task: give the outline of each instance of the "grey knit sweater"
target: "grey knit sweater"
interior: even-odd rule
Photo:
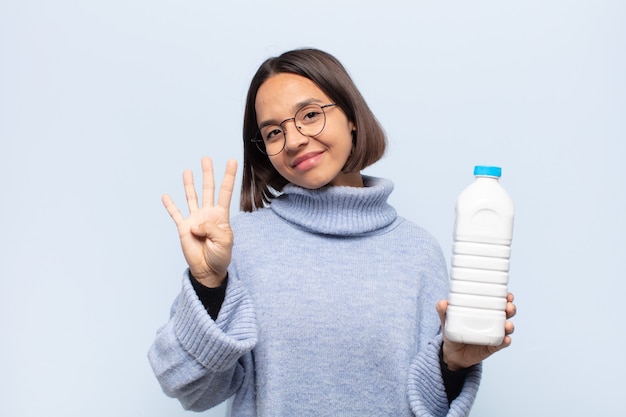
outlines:
[[[468,374],[462,391],[449,408],[439,365],[440,325],[434,303],[447,297],[447,275],[445,262],[438,244],[425,230],[400,217],[386,201],[394,186],[387,180],[364,176],[365,188],[326,187],[313,191],[288,185],[270,207],[237,215],[231,220],[235,241],[225,300],[215,322],[210,318],[185,273],[182,291],[174,302],[169,322],[159,330],[148,357],[165,393],[179,399],[185,408],[204,411],[231,397],[231,416],[359,416],[466,416],[477,394],[481,370],[477,365]]]

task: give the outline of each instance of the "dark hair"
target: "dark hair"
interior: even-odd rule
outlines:
[[[244,114],[243,133],[244,148],[243,171],[240,205],[242,211],[251,211],[269,204],[280,192],[288,182],[275,169],[266,155],[259,151],[251,139],[255,137],[258,127],[256,116],[255,103],[258,89],[271,76],[282,73],[290,73],[302,76],[311,80],[335,103],[339,106],[356,128],[353,151],[343,168],[344,172],[359,171],[376,162],[383,156],[386,146],[386,137],[384,131],[344,67],[336,58],[325,52],[315,49],[297,49],[269,59],[263,62],[252,79],[248,92]]]

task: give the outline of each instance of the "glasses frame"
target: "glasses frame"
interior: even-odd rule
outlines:
[[[311,103],[303,106],[296,111],[293,117],[284,120],[277,125],[282,129],[283,135],[283,145],[279,151],[271,154],[266,151],[265,146],[265,141],[262,137],[260,133],[260,128],[257,132],[254,138],[250,139],[256,146],[259,151],[268,156],[274,156],[279,154],[285,149],[287,133],[283,126],[286,122],[293,121],[296,128],[301,135],[306,136],[310,136],[315,137],[322,133],[326,125],[326,116],[325,109],[336,106],[336,103],[331,103],[323,105],[320,105],[316,103]],[[304,109],[311,105],[317,105],[321,108],[324,119],[323,125],[320,131],[314,135],[305,135],[301,133],[300,128],[296,123],[296,117],[299,112]]]

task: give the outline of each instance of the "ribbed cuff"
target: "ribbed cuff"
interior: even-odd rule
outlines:
[[[216,371],[221,371],[232,368],[240,357],[251,350],[255,346],[257,339],[256,323],[254,311],[250,298],[236,280],[230,279],[225,298],[217,321],[213,321],[208,315],[205,308],[199,299],[191,283],[187,272],[183,280],[183,287],[179,302],[174,318],[174,329],[180,342],[187,352],[193,356],[207,368]]]
[[[449,407],[441,369],[439,364],[440,358],[439,354],[442,344],[442,338],[440,333],[416,358],[409,371],[409,387],[408,392],[411,409],[417,417],[463,417],[468,415],[474,402],[480,382],[483,365],[479,364],[468,368],[462,390]]]
[[[417,417],[436,416],[446,416],[449,410],[448,401],[442,376],[439,365],[439,351],[441,344],[441,336],[437,336],[435,340],[429,343],[426,348],[418,356],[410,368],[409,373],[409,378],[408,395],[411,408]]]

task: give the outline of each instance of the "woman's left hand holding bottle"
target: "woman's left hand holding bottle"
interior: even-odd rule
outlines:
[[[219,287],[225,278],[231,260],[233,244],[233,235],[229,220],[230,204],[234,187],[237,165],[236,160],[228,160],[223,181],[219,190],[217,204],[215,204],[215,185],[212,160],[206,156],[202,161],[202,174],[203,178],[202,201],[200,205],[196,193],[193,176],[190,170],[183,171],[183,180],[185,192],[190,215],[185,219],[170,196],[164,195],[162,200],[165,207],[177,226],[184,256],[194,278],[207,287]]]

